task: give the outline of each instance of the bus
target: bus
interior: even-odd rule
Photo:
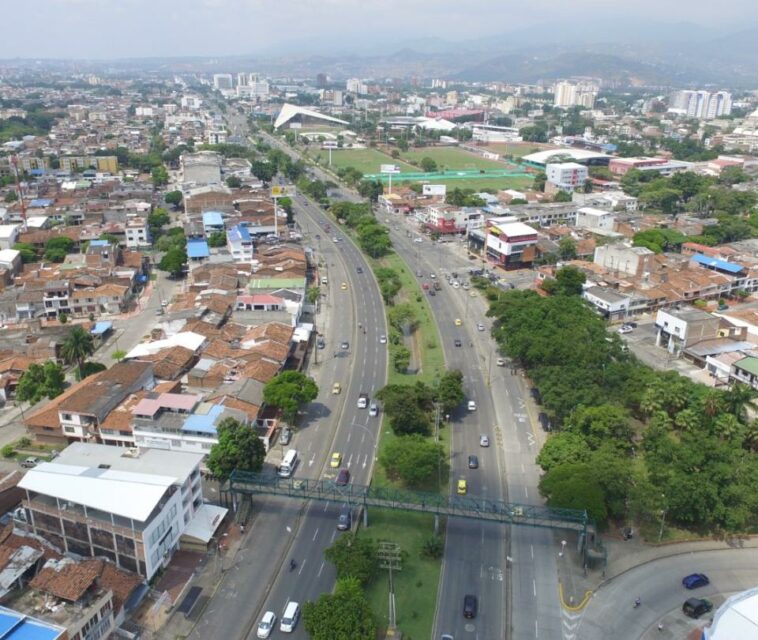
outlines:
[[[291,476],[297,464],[297,451],[294,449],[289,449],[279,467],[278,475],[286,478]]]

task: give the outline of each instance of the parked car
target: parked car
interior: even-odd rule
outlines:
[[[482,332],[485,331],[485,326],[483,323],[479,322],[477,325],[477,327],[478,331]]]
[[[700,587],[705,586],[709,584],[709,578],[705,574],[699,573],[694,573],[684,577],[682,580],[682,585],[687,589],[694,589]]]
[[[540,412],[538,415],[538,420],[543,430],[547,432],[551,431],[551,425],[550,420],[546,413]]]
[[[467,404],[468,412],[472,412],[476,411],[477,407],[475,400],[469,400]]]
[[[505,358],[501,357],[498,357],[496,361],[496,365],[500,367],[501,367],[505,366],[506,362]]]
[[[281,430],[279,438],[279,445],[288,445],[290,441],[292,436],[292,432],[290,428],[285,426]]]
[[[621,334],[627,334],[632,332],[634,330],[630,327],[625,325],[618,329],[618,333]]]
[[[372,402],[369,407],[369,416],[372,417],[376,417],[378,414],[378,406],[377,404]]]
[[[350,346],[348,341],[344,341],[340,344],[340,348],[343,350],[349,350]]]
[[[531,387],[530,390],[530,394],[536,403],[541,404],[541,395],[539,389],[535,387]]]
[[[28,457],[20,463],[22,468],[32,468],[36,466],[40,461],[40,459],[36,457]]]
[[[713,609],[713,604],[711,601],[704,598],[689,598],[684,603],[682,607],[683,613],[688,617],[696,619]]]

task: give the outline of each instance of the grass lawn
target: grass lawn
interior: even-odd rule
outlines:
[[[401,570],[393,572],[397,609],[397,624],[404,636],[410,640],[431,638],[441,566],[440,561],[422,557],[420,553],[424,541],[433,535],[433,516],[392,510],[371,509],[368,514],[369,528],[360,530],[359,535],[383,541],[390,541],[399,544],[404,556]],[[367,587],[366,591],[378,627],[385,629],[388,623],[388,572],[381,569],[376,579]],[[441,523],[441,531],[445,531]]]
[[[513,189],[520,190],[530,188],[534,179],[530,177],[513,176],[513,177],[470,179],[432,180],[432,184],[443,184],[447,185],[448,189],[458,188],[463,189],[474,189],[475,191],[490,190]],[[393,185],[401,183],[393,180]]]
[[[427,148],[412,149],[405,153],[401,154],[401,159],[408,159],[419,163],[423,157],[428,157],[434,160],[440,168],[451,170],[476,169],[500,169],[504,168],[503,162],[484,158],[468,151],[453,147],[425,147]],[[413,169],[418,171],[421,169]]]
[[[417,171],[412,166],[395,159],[381,152],[374,149],[338,149],[332,151],[332,168],[335,169],[351,166],[359,170],[364,173],[379,173],[381,164],[394,164],[399,166],[402,171]],[[320,156],[320,163],[325,166],[328,164],[328,160],[329,154],[328,150],[320,150],[317,152],[311,152],[311,157],[316,157]]]

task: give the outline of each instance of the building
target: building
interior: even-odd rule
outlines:
[[[202,214],[203,230],[205,237],[208,237],[215,232],[223,232],[225,228],[223,212],[217,211],[207,211]]]
[[[357,78],[351,78],[346,80],[346,91],[352,93],[359,95],[364,95],[368,94],[368,86],[361,80]]]
[[[98,172],[105,173],[114,174],[118,173],[119,168],[117,156],[94,156],[62,156],[59,158],[60,166],[60,170],[72,173],[89,169],[94,169]]]
[[[235,262],[242,262],[247,263],[252,262],[254,253],[254,247],[251,235],[247,227],[242,225],[236,225],[227,230],[227,247]]]
[[[213,85],[214,89],[221,91],[229,91],[233,89],[233,79],[232,74],[228,73],[218,73],[213,75]]]
[[[145,217],[136,216],[128,218],[125,230],[125,242],[127,248],[136,248],[152,246],[152,238],[150,232],[148,223]]]
[[[551,163],[546,165],[546,172],[547,180],[562,190],[569,191],[573,191],[582,187],[589,176],[588,168],[581,164],[574,162],[566,162],[564,163]]]
[[[537,243],[538,235],[535,229],[521,222],[512,222],[513,218],[492,218],[485,221],[485,227],[469,232],[469,243],[472,247],[483,250],[487,258],[496,264],[508,269],[520,268],[532,262],[534,258],[534,248]]]
[[[629,312],[630,298],[612,289],[595,285],[584,290],[583,297],[588,302],[593,305],[604,318],[611,320],[615,320],[622,319],[627,316]]]
[[[518,128],[512,127],[500,126],[483,123],[474,123],[472,126],[472,140],[487,143],[504,143],[521,142],[522,138]]]
[[[731,114],[732,99],[731,94],[725,91],[712,92],[701,90],[696,91],[690,90],[682,90],[673,95],[671,111],[681,113],[690,117],[707,120]]]
[[[703,630],[702,640],[725,640],[758,638],[758,587],[730,596],[716,611],[712,623]]]
[[[13,639],[26,640],[65,640],[73,640],[72,636],[68,635],[66,628],[48,623],[48,622],[32,616],[4,607],[0,606],[0,627],[4,629],[11,629]],[[12,636],[8,636],[9,640]]]
[[[657,329],[656,346],[666,348],[669,353],[678,355],[686,348],[703,341],[717,338],[719,334],[720,319],[704,311],[689,307],[681,310],[675,309],[662,309],[657,311],[655,324]]]
[[[582,207],[577,210],[576,227],[586,229],[592,231],[612,231],[615,224],[615,215],[611,212],[590,207]]]
[[[226,514],[226,509],[203,503],[200,466],[203,455],[153,449],[122,448],[78,442],[66,448],[53,463],[43,463],[28,471],[18,485],[27,492],[23,503],[31,530],[64,552],[86,557],[105,556],[119,567],[136,573],[148,580],[167,565],[186,531],[192,529],[195,537],[209,541]]]
[[[214,145],[225,144],[227,141],[227,131],[224,129],[214,129],[206,131],[206,140],[209,145]]]
[[[468,227],[468,222],[470,217],[477,217],[481,216],[481,212],[478,208],[464,207],[463,208],[450,205],[441,204],[439,205],[431,205],[424,210],[422,215],[424,223],[427,229],[440,234],[460,233],[465,232]]]
[[[687,171],[693,168],[693,163],[662,158],[639,157],[637,158],[614,158],[609,161],[609,170],[618,176],[622,176],[632,169],[636,169],[643,172],[652,171],[666,177],[680,171]]]
[[[583,106],[589,109],[593,108],[598,91],[598,87],[594,85],[586,83],[573,83],[565,81],[557,82],[554,88],[554,106],[559,107]]]
[[[620,273],[632,276],[642,276],[653,271],[655,254],[652,250],[644,247],[634,247],[621,243],[615,243],[597,247],[594,256],[594,263],[613,273]]]
[[[275,121],[274,126],[277,129],[287,124],[291,128],[296,128],[306,120],[314,120],[320,124],[329,124],[350,125],[347,121],[343,120],[320,113],[314,110],[301,107],[287,103],[285,103]]]
[[[548,149],[524,156],[522,160],[524,164],[545,171],[547,164],[572,162],[588,166],[608,166],[611,156],[604,153],[584,149],[572,148],[562,148],[558,149]]]
[[[19,224],[4,224],[0,226],[0,250],[5,250],[12,249],[13,245],[17,242],[20,226]]]

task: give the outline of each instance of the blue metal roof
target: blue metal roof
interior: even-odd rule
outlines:
[[[229,237],[232,241],[236,240],[240,240],[244,242],[251,242],[251,235],[247,227],[240,225],[236,225],[230,229],[228,233]]]
[[[187,418],[181,428],[182,432],[195,432],[216,435],[217,431],[215,425],[216,422],[225,409],[225,406],[219,404],[210,408],[207,414],[193,414]]]
[[[90,247],[108,247],[110,243],[106,240],[101,240],[97,239],[99,240],[91,240],[89,244]]]
[[[64,634],[65,630],[38,619],[31,618],[21,613],[4,607],[0,607],[0,640],[54,640],[61,637]]]
[[[739,273],[745,269],[742,265],[711,257],[700,254],[695,254],[692,258],[692,260],[704,266],[734,274]]]
[[[193,259],[209,257],[210,253],[208,244],[205,240],[189,239],[186,248],[188,257]]]
[[[89,332],[94,335],[102,335],[106,333],[112,329],[113,323],[109,321],[102,321],[96,323],[94,327]]]
[[[216,211],[208,211],[203,213],[203,222],[204,226],[223,226],[223,213]]]
[[[37,198],[32,200],[29,204],[29,208],[42,208],[52,206],[54,201],[51,199]]]

